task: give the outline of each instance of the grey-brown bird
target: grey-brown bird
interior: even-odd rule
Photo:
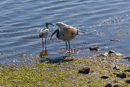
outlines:
[[[78,32],[81,32],[85,34],[83,31],[79,30],[76,28],[68,25],[61,22],[57,22],[56,24],[60,29],[61,30],[57,29],[55,30],[51,36],[52,39],[52,36],[56,33],[57,33],[56,36],[59,40],[61,40],[65,41],[66,45],[66,51],[68,49],[68,45],[69,43],[69,52],[70,50],[70,40],[74,39],[75,38],[79,35],[81,34]],[[68,44],[67,43],[68,41]]]

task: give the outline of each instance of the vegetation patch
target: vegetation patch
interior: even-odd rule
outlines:
[[[93,56],[89,57],[65,57],[62,59],[58,59],[50,60],[50,59],[40,62],[38,62],[42,59],[39,58],[39,60],[32,64],[27,63],[29,64],[13,65],[0,65],[0,86],[5,87],[5,86],[9,87],[24,86],[30,86],[28,87],[34,86],[53,87],[96,87],[105,87],[107,84],[118,85],[116,84],[121,85],[124,87],[128,87],[129,85],[128,81],[125,81],[129,79],[130,72],[127,72],[125,71],[129,69],[129,65],[125,64],[121,64],[117,62],[120,58],[113,57],[96,57]],[[78,73],[78,71],[85,67],[89,67],[90,69],[89,73],[87,74]],[[126,74],[126,78],[120,78],[116,75],[120,73],[124,73]],[[103,79],[101,78],[104,76],[110,77],[109,78]],[[112,69],[116,66],[117,66],[121,69]]]

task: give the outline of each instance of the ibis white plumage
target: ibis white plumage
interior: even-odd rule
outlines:
[[[46,29],[45,30],[41,29],[40,31],[39,38],[42,38],[42,47],[43,45],[43,38],[45,38],[45,48],[46,46],[46,40],[49,33],[49,30],[48,25],[52,25],[55,26],[51,23],[46,22]]]
[[[52,39],[52,36],[56,33],[57,33],[56,36],[59,40],[61,40],[65,41],[66,45],[66,49],[68,49],[68,45],[69,43],[69,51],[70,49],[70,40],[71,40],[75,38],[79,35],[81,34],[79,32],[85,33],[83,31],[79,30],[76,28],[68,25],[61,22],[57,22],[56,24],[60,29],[61,30],[57,29],[55,30],[51,36]],[[67,43],[68,41],[68,44]]]

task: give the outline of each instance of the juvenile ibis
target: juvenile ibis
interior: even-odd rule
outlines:
[[[43,38],[45,38],[45,48],[46,46],[46,40],[49,33],[49,30],[48,25],[52,25],[55,26],[51,23],[46,22],[46,29],[45,30],[41,29],[40,31],[39,38],[42,38],[42,46],[43,44]]]

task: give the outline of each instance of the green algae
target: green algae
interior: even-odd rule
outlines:
[[[52,60],[44,61],[41,63],[40,63],[37,61],[33,64],[11,65],[0,65],[1,69],[0,70],[0,86],[4,86],[13,87],[17,86],[21,87],[22,86],[26,86],[30,87],[33,86],[52,87],[90,87],[88,86],[95,87],[104,87],[106,84],[111,83],[112,85],[119,84],[123,86],[124,87],[128,87],[129,85],[129,84],[125,82],[128,77],[123,79],[121,79],[118,77],[116,77],[116,73],[124,72],[125,71],[123,70],[129,69],[129,65],[116,63],[115,61],[119,59],[119,56],[118,58],[114,57],[107,57],[105,60],[101,60],[101,57],[79,57],[81,58],[75,57],[66,57],[62,59],[56,59]],[[78,70],[83,68],[84,67],[90,67],[90,73],[88,74],[82,74],[78,73]],[[113,66],[119,66],[120,68],[119,70],[115,70],[114,71]],[[101,79],[101,76],[107,76],[110,78],[106,79]],[[130,72],[125,72],[128,76],[130,73]],[[117,81],[119,83],[113,83]],[[114,59],[114,63],[113,61]]]

